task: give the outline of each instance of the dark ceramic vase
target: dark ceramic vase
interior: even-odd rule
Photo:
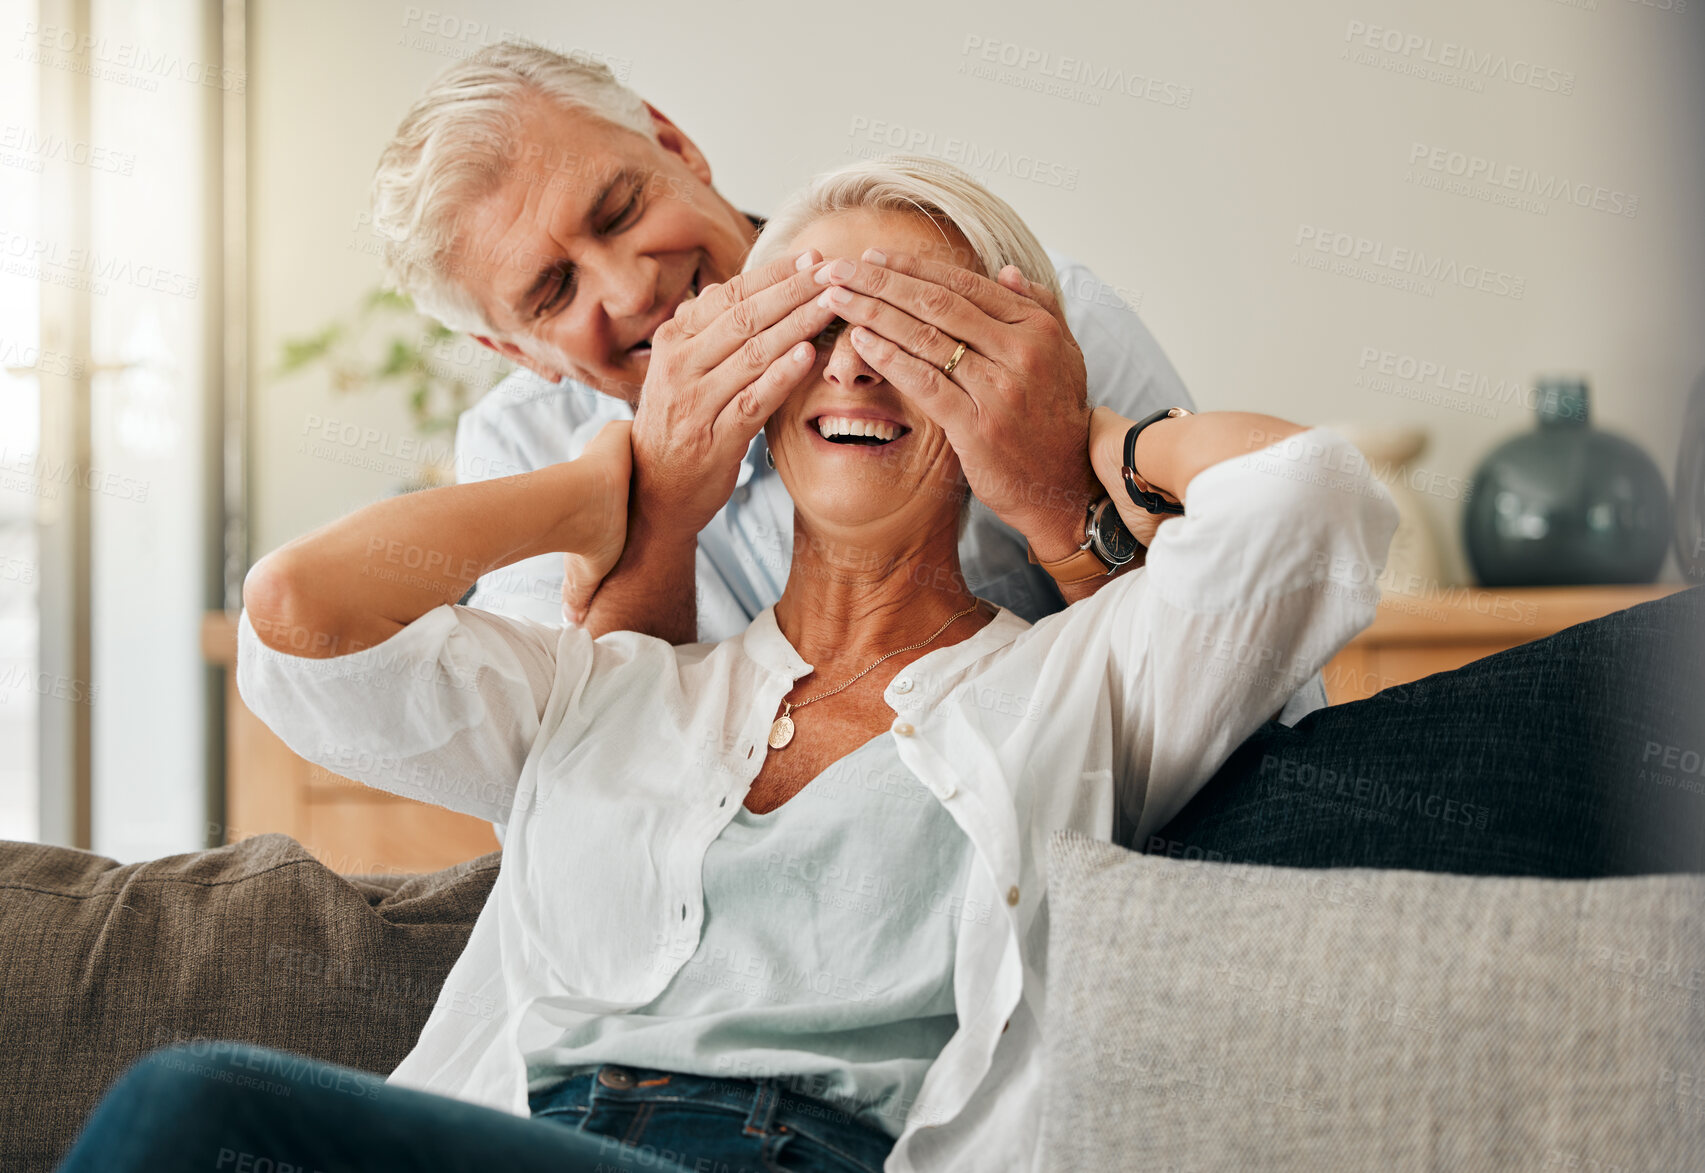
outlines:
[[[1634,443],[1589,426],[1587,384],[1581,379],[1550,379],[1538,383],[1539,428],[1495,448],[1475,474],[1465,512],[1465,534],[1469,558],[1480,584],[1489,587],[1645,583],[1655,579],[1671,540],[1669,498],[1662,476],[1653,461]]]
[[[1705,374],[1694,387],[1684,420],[1675,478],[1675,536],[1678,564],[1684,576],[1692,582],[1705,582]]]

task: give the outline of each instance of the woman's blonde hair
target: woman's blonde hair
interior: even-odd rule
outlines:
[[[801,229],[824,215],[859,209],[910,211],[953,226],[965,237],[984,276],[993,279],[1006,264],[1015,265],[1031,282],[1045,286],[1059,300],[1061,292],[1052,263],[1043,247],[1012,207],[957,167],[928,157],[898,154],[854,163],[818,176],[787,202],[768,222],[748,256],[745,267],[748,271],[777,259]]]

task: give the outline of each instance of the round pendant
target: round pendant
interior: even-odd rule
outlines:
[[[771,748],[779,749],[789,745],[794,735],[794,724],[789,716],[784,715],[774,720],[768,739],[768,743]]]

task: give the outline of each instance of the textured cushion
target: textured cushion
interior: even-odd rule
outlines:
[[[267,833],[216,849],[125,865],[89,852],[0,840],[0,1171],[50,1170],[105,1089],[140,1055],[158,1046],[193,1038],[241,1039],[379,1073],[389,1073],[411,1048],[496,878],[501,855],[494,853],[433,874],[403,878],[339,877],[287,836]]]
[[[1705,876],[1682,875],[1567,881],[1356,869],[1317,870],[1171,860],[1061,831],[1049,843],[1049,995],[1045,1012],[1044,1142],[1050,1169],[1493,1171],[1705,1170]]]

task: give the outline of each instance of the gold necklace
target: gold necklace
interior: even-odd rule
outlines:
[[[796,703],[784,701],[785,710],[773,723],[767,742],[771,748],[778,749],[786,747],[794,738],[795,726],[790,714],[793,710],[836,694],[853,684],[887,659],[900,653],[924,647],[942,634],[953,622],[975,610],[979,604],[975,601],[972,605],[952,615],[927,639],[886,653],[860,672],[836,688]]]

